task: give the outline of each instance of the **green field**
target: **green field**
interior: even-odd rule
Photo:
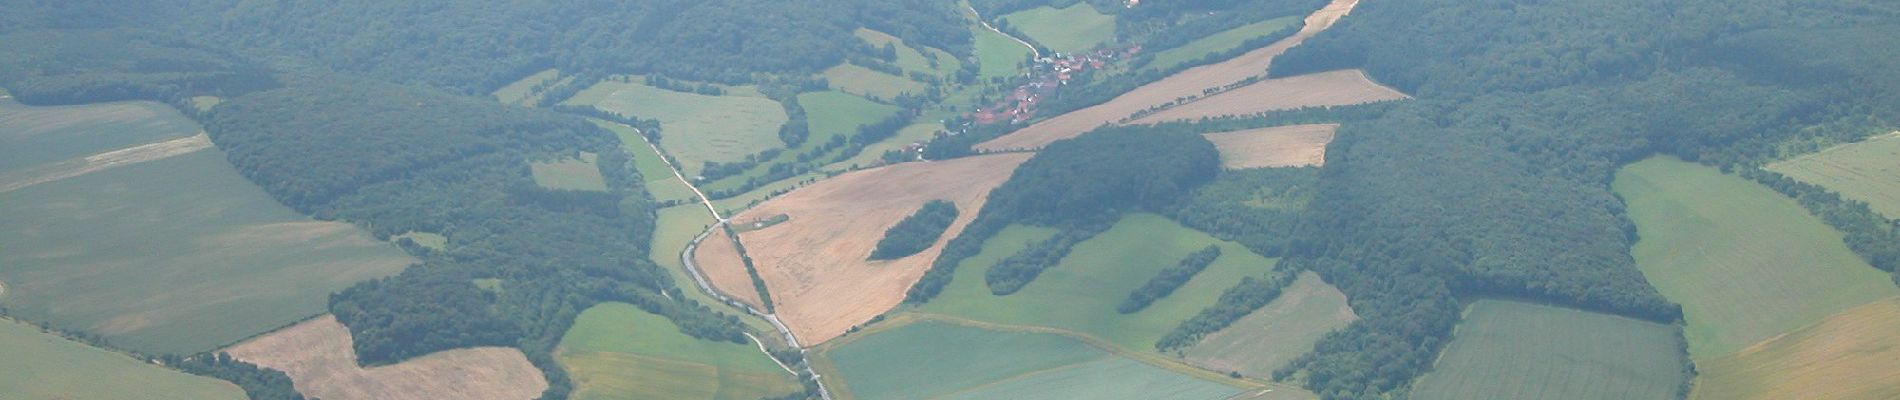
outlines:
[[[0,319],[0,399],[23,399],[153,400],[246,399],[245,394],[237,387],[227,382],[166,369],[120,354],[96,348],[46,333],[28,324]]]
[[[974,41],[974,50],[979,62],[979,77],[986,80],[993,78],[1019,75],[1024,69],[1019,66],[1033,54],[1030,49],[1002,34],[992,31],[973,23],[972,30]]]
[[[1311,351],[1321,337],[1356,320],[1356,316],[1348,305],[1346,296],[1311,272],[1304,272],[1282,292],[1281,296],[1264,307],[1242,318],[1229,327],[1211,335],[1185,351],[1185,359],[1191,364],[1217,371],[1236,371],[1248,377],[1266,377],[1299,356]]]
[[[504,104],[531,105],[539,101],[540,94],[533,91],[534,87],[561,78],[560,71],[553,69],[549,69],[530,75],[496,90],[491,95]],[[566,77],[567,81],[574,78]]]
[[[1037,232],[1012,229],[985,243],[984,251],[960,264],[951,284],[935,299],[921,307],[920,311],[1004,324],[1042,326],[1076,332],[1098,338],[1130,351],[1151,351],[1157,340],[1184,320],[1215,303],[1221,293],[1243,277],[1267,275],[1275,261],[1260,256],[1235,243],[1222,241],[1157,215],[1135,214],[1124,217],[1110,230],[1076,245],[1071,254],[1018,292],[1008,296],[994,296],[985,284],[984,273],[995,261],[1023,247],[1023,238],[1036,236]],[[1119,314],[1115,308],[1132,290],[1144,284],[1160,270],[1174,265],[1188,254],[1210,245],[1220,245],[1223,255],[1170,296],[1155,301],[1150,307],[1132,314]]]
[[[788,119],[780,105],[768,99],[738,96],[711,96],[670,91],[640,84],[608,80],[598,84],[569,102],[589,104],[602,110],[635,117],[657,119],[662,122],[661,146],[682,163],[681,167],[690,177],[699,173],[705,162],[734,162],[768,149],[782,147],[783,143],[777,136],[778,130]],[[597,102],[587,102],[597,98]]]
[[[1900,218],[1900,162],[1900,132],[1870,138],[1861,142],[1838,146],[1819,152],[1768,165],[1768,169],[1801,181],[1822,186],[1849,199],[1867,202],[1871,209],[1889,218]]]
[[[648,258],[667,271],[686,298],[699,302],[722,312],[741,316],[740,321],[762,332],[769,332],[774,329],[761,319],[747,315],[744,310],[720,303],[703,292],[682,265],[681,254],[690,241],[714,222],[701,203],[693,202],[658,210],[656,214],[656,229],[653,236]],[[769,341],[773,338],[761,338]]]
[[[1412,397],[1419,400],[1510,399],[1658,399],[1675,399],[1680,385],[1688,378],[1683,371],[1684,362],[1674,326],[1585,311],[1512,301],[1480,300],[1470,305],[1452,342],[1447,345],[1432,371],[1415,385]]]
[[[920,321],[866,335],[822,352],[844,382],[832,389],[862,400],[939,398],[1104,399],[1224,399],[1240,391],[1236,388],[1184,375],[1114,355],[1075,339],[1049,333],[1009,332],[936,321]]]
[[[869,100],[865,98],[838,91],[804,92],[796,97],[806,113],[809,136],[799,147],[787,150],[787,154],[779,156],[779,160],[797,160],[797,155],[815,152],[835,137],[847,138],[856,133],[859,127],[876,123],[901,111],[898,107]],[[763,164],[745,173],[700,186],[701,190],[711,193],[728,190],[741,186],[748,179],[763,176],[768,172],[769,164]],[[827,159],[841,150],[832,150],[825,153],[819,160]],[[794,181],[809,178],[811,174],[790,179]],[[769,191],[754,191],[760,193],[769,193]]]
[[[394,273],[414,261],[395,247],[344,223],[314,221],[279,204],[234,171],[220,151],[206,150],[123,168],[111,169],[0,194],[0,241],[0,279],[8,289],[6,305],[14,315],[101,334],[118,345],[154,353],[188,353],[208,350],[324,312],[328,295],[358,281]]]
[[[1181,46],[1155,53],[1154,59],[1147,65],[1146,69],[1163,70],[1194,61],[1213,54],[1237,48],[1249,40],[1266,36],[1299,22],[1301,17],[1289,16],[1257,22],[1197,39]]]
[[[548,189],[591,191],[606,191],[608,187],[598,167],[596,154],[583,152],[576,158],[537,162],[530,163],[531,173],[537,184]]]
[[[1078,2],[1066,8],[1058,9],[1045,6],[1004,15],[1003,20],[1038,44],[1052,51],[1062,53],[1084,52],[1114,40],[1115,28],[1115,17],[1097,11],[1087,2]]]
[[[754,345],[700,340],[684,334],[670,320],[624,303],[602,303],[583,312],[561,340],[558,359],[576,383],[575,399],[712,399],[751,400],[800,392],[804,389],[796,379],[764,355]]]
[[[647,144],[646,139],[634,128],[621,124],[595,119],[591,119],[596,125],[615,133],[632,159],[634,167],[644,181],[644,187],[656,201],[679,200],[692,200],[695,196],[690,187],[677,179],[672,170],[655,150]]]
[[[202,130],[194,123],[164,104],[152,102],[121,102],[74,106],[29,107],[7,99],[0,101],[0,173],[17,171],[42,164],[83,157],[103,152],[195,135]]]
[[[393,242],[402,239],[409,239],[416,244],[425,247],[436,250],[445,250],[447,243],[447,238],[437,233],[425,232],[408,232],[403,234],[394,236],[389,239]]]
[[[1740,177],[1723,174],[1718,169],[1668,158],[1655,158],[1626,166],[1617,173],[1614,188],[1627,201],[1628,212],[1641,238],[1631,251],[1640,269],[1662,294],[1683,305],[1691,354],[1698,359],[1723,356],[1760,341],[1818,322],[1834,313],[1895,294],[1896,289],[1886,275],[1863,262],[1843,244],[1841,234],[1809,214],[1793,200]]]
[[[884,99],[892,99],[904,93],[921,94],[926,86],[909,78],[887,74],[854,64],[844,63],[824,71],[822,75],[833,88],[851,94],[872,96]]]
[[[927,47],[917,48],[910,46],[901,39],[882,32],[863,28],[858,28],[853,34],[874,47],[880,48],[888,43],[894,45],[897,53],[897,58],[894,64],[908,72],[919,72],[942,77],[955,73],[958,66],[956,58],[941,50]],[[932,67],[924,52],[928,52],[935,55],[937,62],[936,67]]]
[[[1900,397],[1900,360],[1900,324],[1900,298],[1889,298],[1854,308],[1831,317],[1820,323],[1775,338],[1731,356],[1697,362],[1700,379],[1691,399],[1702,400],[1763,400],[1805,398],[1823,398],[1835,400],[1888,400]]]
[[[930,141],[936,133],[943,130],[942,125],[934,120],[926,122],[920,122],[906,127],[890,139],[867,146],[860,154],[847,160],[828,166],[826,170],[843,170],[855,165],[862,167],[869,167],[881,161],[881,157],[886,151],[899,150],[912,143],[922,143]]]

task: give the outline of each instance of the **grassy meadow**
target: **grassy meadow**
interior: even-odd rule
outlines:
[[[881,47],[887,44],[893,45],[897,53],[897,58],[894,64],[908,72],[919,72],[941,77],[947,76],[955,73],[958,66],[956,58],[944,51],[928,47],[912,47],[900,39],[886,33],[859,27],[853,34],[860,39],[874,47]],[[932,66],[930,60],[925,56],[926,51],[935,56],[937,61],[936,66]]]
[[[994,296],[985,284],[984,273],[991,264],[1019,250],[1041,232],[1014,227],[986,242],[983,251],[960,264],[952,281],[940,296],[920,307],[918,311],[1002,324],[1040,326],[1075,332],[1098,338],[1130,351],[1152,351],[1155,342],[1181,322],[1216,302],[1222,292],[1244,277],[1268,275],[1275,260],[1259,256],[1236,243],[1222,241],[1158,215],[1134,214],[1124,217],[1113,228],[1079,244],[1058,265],[1047,270],[1020,291],[1008,296]],[[1220,245],[1223,255],[1171,295],[1155,301],[1150,307],[1132,314],[1118,314],[1117,305],[1161,270],[1175,265],[1188,254],[1211,245]]]
[[[1846,198],[1866,202],[1871,209],[1889,218],[1900,218],[1900,161],[1900,132],[1872,137],[1861,142],[1837,146],[1826,150],[1769,165],[1768,169],[1807,183],[1818,185],[1841,194]]]
[[[0,248],[19,249],[0,254],[0,277],[9,292],[6,305],[14,315],[97,333],[122,346],[147,352],[186,353],[209,350],[325,311],[327,296],[358,281],[396,273],[414,261],[394,246],[344,223],[315,221],[279,204],[235,172],[219,151],[207,150],[122,168],[111,169],[0,194],[0,226]]]
[[[829,91],[801,93],[796,97],[806,112],[809,137],[796,148],[788,149],[786,154],[780,156],[779,160],[796,160],[796,155],[812,153],[835,137],[848,137],[856,133],[859,127],[872,124],[896,114],[901,110],[895,106],[876,102],[851,94],[833,90]],[[714,192],[740,187],[748,179],[765,175],[770,165],[762,164],[745,173],[700,186],[703,191]],[[777,185],[766,185],[755,191],[758,195],[747,194],[739,197],[749,199],[757,199],[770,192],[766,187],[786,188],[794,182],[810,178],[813,173],[789,179]],[[827,159],[841,150],[831,150],[818,159]],[[742,202],[739,207],[746,206]]]
[[[0,99],[0,173],[19,171],[38,165],[83,157],[109,151],[195,135],[202,131],[195,123],[163,104],[154,102],[121,102],[71,106],[35,107],[26,106],[9,99]]]
[[[827,386],[836,392],[861,400],[943,398],[1130,399],[1170,398],[1187,399],[1225,399],[1240,389],[1184,375],[1114,355],[1075,339],[1051,333],[1001,331],[947,322],[926,320],[881,329],[822,350],[820,364],[833,366],[843,384]]]
[[[979,77],[986,80],[993,78],[1013,76],[1021,74],[1024,70],[1021,66],[1032,54],[1031,50],[1007,36],[990,30],[976,24],[972,24],[974,50],[979,62]]]
[[[1674,399],[1685,378],[1684,363],[1674,326],[1572,309],[1510,301],[1480,300],[1471,304],[1452,341],[1446,346],[1434,369],[1415,384],[1412,397],[1419,400],[1488,399],[1558,399],[1571,400]]]
[[[1900,312],[1900,298],[1888,298],[1857,307],[1835,315],[1819,323],[1750,347],[1735,355],[1699,362],[1700,380],[1691,398],[1698,400],[1732,400],[1819,398],[1846,400],[1900,399],[1900,349]]]
[[[751,344],[707,341],[684,335],[670,320],[624,303],[604,303],[584,311],[562,339],[557,357],[576,383],[575,400],[684,398],[735,400],[751,400],[800,392],[803,386]]]
[[[823,71],[822,76],[837,90],[856,95],[872,96],[885,99],[892,99],[904,93],[921,94],[925,88],[925,84],[907,78],[876,71],[855,64],[845,63]]]
[[[606,191],[608,187],[598,167],[596,154],[583,152],[576,158],[537,162],[530,163],[531,173],[537,184],[547,189],[589,191]]]
[[[1087,2],[1077,2],[1069,7],[1060,9],[1044,6],[1005,15],[1002,19],[1035,42],[1055,52],[1065,53],[1084,52],[1114,40],[1115,17],[1097,11]]]
[[[1280,297],[1258,310],[1242,318],[1227,328],[1210,335],[1185,351],[1184,357],[1190,364],[1217,371],[1234,371],[1249,377],[1268,377],[1272,372],[1311,350],[1321,337],[1356,320],[1344,294],[1311,272],[1303,272],[1294,282],[1284,289]]]
[[[1841,234],[1814,217],[1793,200],[1760,185],[1710,167],[1669,158],[1656,158],[1629,165],[1618,172],[1613,186],[1624,199],[1641,238],[1631,251],[1640,270],[1664,295],[1683,306],[1691,354],[1699,360],[1731,354],[1757,342],[1821,321],[1829,315],[1897,293],[1888,275],[1866,264],[1843,244]]]
[[[34,326],[0,318],[0,399],[179,400],[240,400],[246,398],[245,393],[237,387],[227,382],[171,370],[144,362],[125,355],[97,348],[47,333]]]
[[[784,145],[777,135],[779,129],[788,119],[782,107],[769,99],[740,96],[711,96],[671,91],[640,84],[609,80],[598,84],[581,95],[570,101],[579,104],[588,104],[605,111],[636,117],[658,119],[662,124],[660,145],[678,160],[689,177],[698,174],[706,161],[731,162],[743,160],[746,156]],[[596,97],[599,102],[587,103]]]
[[[1253,23],[1197,39],[1181,46],[1169,49],[1156,53],[1153,60],[1147,65],[1146,69],[1162,70],[1201,59],[1210,55],[1239,47],[1249,40],[1266,36],[1299,22],[1302,17],[1288,16]]]
[[[559,71],[555,69],[549,69],[530,75],[496,90],[490,95],[505,104],[511,104],[531,106],[538,102],[542,96],[533,90],[535,86],[557,82],[564,82],[574,77],[562,77]]]
[[[631,157],[634,167],[644,181],[644,187],[656,201],[679,200],[689,200],[695,197],[691,189],[678,179],[666,162],[646,141],[635,128],[612,122],[594,119],[592,122],[614,133],[621,140],[623,147]]]

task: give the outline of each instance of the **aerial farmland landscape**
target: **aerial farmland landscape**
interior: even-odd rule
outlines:
[[[886,399],[1551,400],[1900,399],[1900,56],[1900,5],[1890,1],[1636,0],[662,0],[573,2],[425,1],[18,0],[0,6],[0,400],[61,399],[546,399],[882,400]]]

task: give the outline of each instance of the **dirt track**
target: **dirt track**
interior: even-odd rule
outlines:
[[[326,315],[239,344],[225,350],[235,358],[265,367],[283,371],[291,377],[295,388],[302,394],[330,400],[365,399],[448,399],[515,400],[537,398],[548,386],[548,382],[518,349],[493,347],[451,350],[435,353],[393,365],[365,368],[358,366],[348,330],[331,316]]]
[[[1104,103],[1045,120],[1010,134],[975,146],[979,150],[991,151],[1039,148],[1052,142],[1076,136],[1102,125],[1115,123],[1121,119],[1154,106],[1201,94],[1203,89],[1220,87],[1254,77],[1264,76],[1273,59],[1331,26],[1355,7],[1360,0],[1334,0],[1331,4],[1307,17],[1303,28],[1293,36],[1222,62],[1196,67],[1140,87]]]
[[[201,133],[194,136],[136,146],[102,153],[81,158],[73,159],[42,165],[12,173],[0,174],[0,194],[30,186],[79,176],[107,169],[157,160],[190,153],[214,147],[206,134]]]
[[[1004,182],[1018,165],[1030,157],[1026,154],[1006,154],[933,162],[907,163],[854,172],[819,182],[773,199],[734,218],[739,221],[786,214],[790,220],[761,230],[742,233],[741,238],[773,297],[778,315],[804,345],[819,344],[899,304],[906,290],[919,278],[941,251],[942,244],[958,234],[977,214],[990,190]],[[925,202],[938,199],[954,201],[960,212],[957,220],[934,246],[918,254],[895,260],[870,262],[865,259],[886,230],[921,207]],[[741,270],[714,272],[716,265],[703,265],[708,274],[745,274],[740,264],[724,268]],[[749,280],[744,288],[719,287],[723,292],[751,291]]]
[[[1203,135],[1219,149],[1223,169],[1241,169],[1275,167],[1312,166],[1324,165],[1326,146],[1334,137],[1339,124],[1318,124],[1275,127]]]

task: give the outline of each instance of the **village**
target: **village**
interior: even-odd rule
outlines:
[[[1002,99],[988,106],[975,109],[967,116],[973,124],[986,125],[1005,121],[1012,124],[1025,123],[1037,115],[1037,105],[1060,90],[1079,74],[1088,71],[1105,69],[1111,62],[1129,59],[1139,55],[1142,49],[1139,44],[1119,49],[1103,49],[1088,53],[1076,54],[1053,53],[1049,56],[1036,59],[1029,72],[1025,73],[1026,81],[1012,90]]]

